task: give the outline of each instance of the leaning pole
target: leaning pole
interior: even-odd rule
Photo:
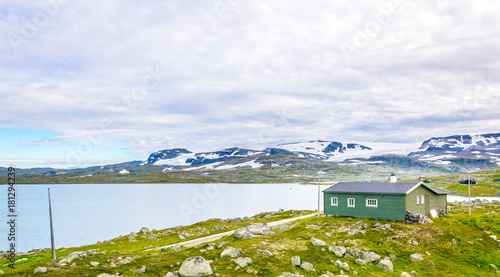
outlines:
[[[50,224],[51,238],[52,259],[55,260],[56,260],[56,256],[54,242],[54,234],[53,229],[52,212],[51,205],[50,192],[50,188],[48,188],[49,209]]]

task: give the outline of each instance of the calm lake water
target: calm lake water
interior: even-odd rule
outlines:
[[[52,208],[56,248],[86,245],[128,234],[133,231],[138,232],[142,226],[152,229],[162,229],[180,225],[187,225],[212,218],[228,218],[250,216],[263,212],[295,209],[317,209],[317,186],[294,184],[84,184],[72,185],[17,185],[17,230],[16,239],[17,251],[25,252],[33,249],[50,247],[50,235],[47,187],[51,192]],[[0,230],[0,250],[7,250],[8,225],[2,224]],[[5,221],[7,218],[7,185],[0,196],[2,211]],[[322,191],[329,186],[321,186]]]
[[[86,245],[128,234],[133,231],[138,232],[142,226],[152,229],[162,229],[180,225],[187,225],[212,218],[229,218],[251,216],[262,212],[275,211],[280,209],[313,210],[317,209],[317,186],[294,184],[86,184],[72,185],[17,185],[17,229],[16,240],[17,250],[25,252],[33,249],[50,247],[50,235],[47,190],[50,186],[56,248]],[[0,250],[7,250],[8,225],[0,224]],[[7,219],[7,186],[5,186],[0,196],[1,209],[5,220]],[[456,196],[448,196],[448,202],[466,200],[468,197]],[[500,199],[500,197],[476,197],[482,199]],[[322,191],[330,186],[321,186]]]

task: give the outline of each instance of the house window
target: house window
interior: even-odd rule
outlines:
[[[369,207],[378,207],[378,200],[376,199],[366,199],[366,206]]]
[[[355,207],[355,199],[353,198],[348,198],[348,207]]]
[[[332,197],[331,200],[331,206],[338,206],[338,198],[336,197]]]
[[[425,202],[425,196],[423,195],[419,196],[416,196],[416,202],[417,206],[419,204],[424,204]]]

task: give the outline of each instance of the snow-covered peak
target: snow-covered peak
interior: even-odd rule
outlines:
[[[330,141],[317,140],[313,141],[281,144],[274,149],[283,150],[292,153],[301,157],[319,160],[329,160],[334,157],[341,157],[350,153],[358,152],[362,152],[366,153],[371,151],[371,148],[360,144],[354,143],[347,143],[345,144],[340,142]]]
[[[420,148],[421,151],[440,149],[457,150],[472,150],[481,149],[485,147],[496,146],[500,147],[500,133],[495,134],[472,135],[460,135],[445,137],[432,138],[424,142]]]

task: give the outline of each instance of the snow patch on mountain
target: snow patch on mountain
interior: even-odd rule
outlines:
[[[340,142],[316,140],[316,141],[301,142],[281,144],[276,147],[277,151],[281,150],[294,154],[299,157],[320,160],[331,161],[339,159],[346,159],[343,157],[351,155],[358,156],[361,153],[366,153],[372,150],[370,147],[355,143],[347,143],[345,144]]]
[[[162,165],[181,166],[187,166],[192,164],[187,162],[189,159],[193,159],[195,156],[195,154],[194,153],[190,153],[188,154],[181,154],[174,158],[166,159],[161,159],[154,162],[153,164],[158,166]]]
[[[265,165],[256,162],[256,160],[252,160],[250,161],[234,164],[223,164],[223,162],[217,162],[196,167],[192,167],[184,169],[182,170],[186,171],[205,170],[226,170],[239,168],[248,167],[253,169],[258,168],[263,166]]]

